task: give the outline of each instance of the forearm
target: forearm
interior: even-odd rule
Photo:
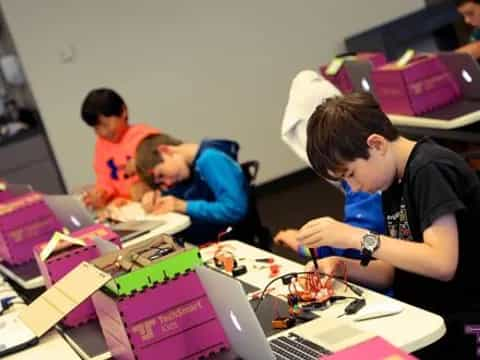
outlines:
[[[444,257],[441,251],[424,242],[417,242],[397,239],[382,235],[380,237],[380,246],[374,254],[374,257],[385,262],[390,264],[395,267],[406,271],[441,280],[448,280],[450,271],[446,270]],[[358,237],[357,241],[354,242],[357,249],[360,249],[361,237]]]
[[[471,55],[475,58],[477,59],[480,58],[480,41],[476,41],[476,42],[471,43],[463,46],[456,49],[456,52],[465,53],[467,53]]]
[[[389,287],[392,285],[394,277],[394,267],[381,260],[374,260],[370,262],[368,266],[361,266],[359,260],[344,258],[339,258],[347,265],[347,271],[348,281],[360,284],[370,288],[379,289],[384,289]]]

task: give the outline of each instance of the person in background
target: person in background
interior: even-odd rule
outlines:
[[[135,172],[135,152],[138,145],[145,137],[154,134],[158,134],[159,130],[147,125],[140,124],[130,125],[127,105],[119,94],[112,89],[104,88],[98,88],[89,92],[83,102],[81,108],[81,117],[86,124],[93,128],[97,137],[94,158],[94,168],[96,175],[96,183],[93,189],[89,190],[83,197],[84,203],[88,206],[98,210],[113,202],[118,205],[130,200],[140,200],[147,188],[139,179]]]
[[[470,43],[461,47],[460,47],[455,51],[471,54],[475,59],[480,59],[480,1],[476,0],[455,0],[455,4],[459,13],[463,16],[465,23],[473,27],[470,37]]]
[[[217,240],[218,236],[230,226],[234,228],[242,222],[248,211],[248,184],[241,168],[237,161],[238,143],[226,140],[204,140],[200,144],[184,143],[165,134],[148,136],[139,145],[136,152],[136,161],[137,171],[142,180],[156,190],[146,193],[141,201],[146,211],[160,214],[173,211],[186,214],[191,218],[192,224],[188,229],[177,235],[186,241],[198,245]]]
[[[306,151],[307,135],[306,129],[308,120],[318,105],[328,98],[340,95],[339,90],[318,73],[309,69],[298,73],[292,82],[288,101],[282,123],[282,139],[306,164],[310,166]],[[381,197],[379,193],[370,194],[361,192],[353,192],[345,181],[334,182],[329,182],[345,194],[344,214],[346,223],[384,234],[385,229],[381,201]],[[341,249],[328,246],[321,246],[316,249],[317,255],[321,260],[317,261],[321,272],[330,273],[338,261],[345,258],[352,259],[359,259],[361,255],[357,249]],[[297,241],[299,230],[290,228],[277,233],[274,239],[275,243],[285,245],[305,258],[310,256],[309,250]]]
[[[458,154],[433,142],[427,138],[415,142],[401,136],[370,93],[356,93],[330,99],[316,109],[309,121],[307,131],[307,153],[314,170],[321,176],[334,180],[346,180],[353,191],[382,192],[383,207],[388,235],[382,235],[326,217],[315,219],[302,226],[298,236],[299,242],[308,247],[328,246],[359,249],[362,253],[362,263],[350,261],[348,271],[367,282],[391,283],[394,275],[394,294],[401,300],[443,316],[447,326],[447,335],[430,348],[425,349],[420,358],[439,359],[450,353],[459,359],[476,358],[475,336],[465,336],[465,325],[480,324],[480,285],[476,278],[480,245],[476,235],[480,218],[480,179]],[[374,257],[390,271],[365,271],[373,265],[370,260]]]

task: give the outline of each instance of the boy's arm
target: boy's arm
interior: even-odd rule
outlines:
[[[356,283],[375,289],[384,289],[389,287],[393,284],[394,276],[394,267],[387,263],[381,260],[374,260],[370,262],[368,267],[361,266],[359,260],[336,256],[332,256],[317,260],[318,267],[320,272],[337,276],[343,276],[343,267],[337,267],[336,264],[340,261],[344,262],[347,268],[347,280]],[[306,271],[314,271],[315,269],[313,263],[309,262],[306,266]],[[334,269],[336,269],[336,273],[332,274]]]
[[[204,154],[197,162],[197,166],[201,176],[213,192],[215,197],[215,201],[197,200],[190,200],[186,202],[186,214],[201,221],[216,223],[236,223],[242,219],[247,212],[248,204],[248,190],[245,178],[240,166],[226,155],[217,151],[211,150],[206,150]]]
[[[400,269],[444,281],[448,281],[454,276],[458,262],[458,233],[455,215],[451,213],[438,217],[423,233],[423,242],[417,242],[397,239],[386,236],[380,234],[380,246],[374,254],[375,258],[382,260]],[[300,230],[299,241],[304,245],[308,247],[331,246],[343,248],[354,248],[360,250],[362,237],[369,231],[342,223],[330,218],[321,218],[310,221]]]
[[[476,59],[480,59],[480,41],[476,41],[471,43],[470,43],[460,47],[455,50],[456,52],[463,53],[467,53],[471,55]]]
[[[458,232],[456,218],[454,214],[447,214],[434,221],[432,225],[423,232],[423,243],[414,242],[395,239],[381,235],[381,244],[379,248],[375,253],[375,257],[389,262],[393,265],[404,270],[416,273],[443,281],[450,281],[454,276],[457,268],[459,255]]]

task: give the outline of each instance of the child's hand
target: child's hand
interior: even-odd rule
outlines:
[[[173,196],[163,196],[157,200],[153,214],[163,214],[169,212],[175,212],[186,213],[186,202]]]
[[[298,235],[299,231],[296,229],[286,229],[288,230],[283,230],[278,232],[275,236],[274,239],[274,243],[285,246],[291,249],[296,252],[297,251],[300,244],[297,240]]]
[[[106,206],[109,200],[109,196],[107,191],[105,189],[99,188],[93,188],[85,193],[82,199],[85,205],[96,210],[100,209]]]
[[[341,259],[340,257],[334,256],[324,258],[316,260],[318,265],[318,270],[320,273],[327,274],[334,276],[338,276],[341,275],[338,270],[342,270],[342,267],[338,267],[337,264]],[[313,261],[309,261],[305,267],[305,272],[312,272],[317,271],[314,266]],[[332,272],[336,271],[336,273]]]
[[[132,200],[138,202],[142,202],[143,196],[147,193],[152,191],[152,190],[148,185],[141,181],[139,181],[135,183],[130,187],[130,196]]]
[[[162,197],[161,192],[157,190],[153,190],[155,191],[149,191],[145,193],[142,197],[141,202],[142,206],[147,213],[152,213],[155,208],[159,199]]]
[[[321,246],[330,246],[340,248],[359,248],[361,238],[367,231],[363,229],[357,228],[329,217],[322,217],[310,221],[301,228],[298,234],[298,241],[303,245],[309,248],[317,248]]]

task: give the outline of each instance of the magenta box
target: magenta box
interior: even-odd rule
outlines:
[[[344,94],[350,93],[354,91],[353,85],[349,75],[348,71],[345,66],[342,66],[336,75],[327,75],[325,72],[328,66],[326,65],[320,67],[320,71],[323,76],[328,80]],[[359,61],[370,62],[372,69],[386,64],[386,56],[382,53],[366,52],[364,53],[359,53],[354,57],[346,59],[345,61]]]
[[[93,300],[103,333],[113,357],[120,360],[169,359],[197,359],[229,348],[229,343],[196,273],[191,272],[168,281],[126,297],[117,298],[98,290],[93,296]]]
[[[20,264],[28,261],[33,258],[33,247],[37,244],[48,241],[55,231],[61,230],[62,226],[55,215],[45,203],[41,194],[33,192],[28,194],[16,197],[0,204],[0,256],[3,260],[12,265]]]
[[[407,65],[400,67],[393,63],[387,64],[372,71],[372,81],[374,85],[375,93],[383,111],[394,114],[417,115],[442,107],[457,100],[461,95],[459,86],[453,77],[438,57],[434,55],[429,55],[416,58]]]
[[[35,258],[45,281],[47,288],[49,288],[83,261],[89,261],[99,256],[100,254],[92,239],[97,236],[101,238],[112,242],[121,247],[120,237],[109,228],[100,224],[96,224],[74,232],[70,236],[85,240],[87,246],[82,246],[74,245],[52,254],[47,258],[45,262],[40,259],[40,252],[47,243],[39,244],[34,247]],[[92,319],[96,318],[95,310],[91,299],[89,298],[79,305],[62,320],[63,324],[70,327],[77,326]]]

